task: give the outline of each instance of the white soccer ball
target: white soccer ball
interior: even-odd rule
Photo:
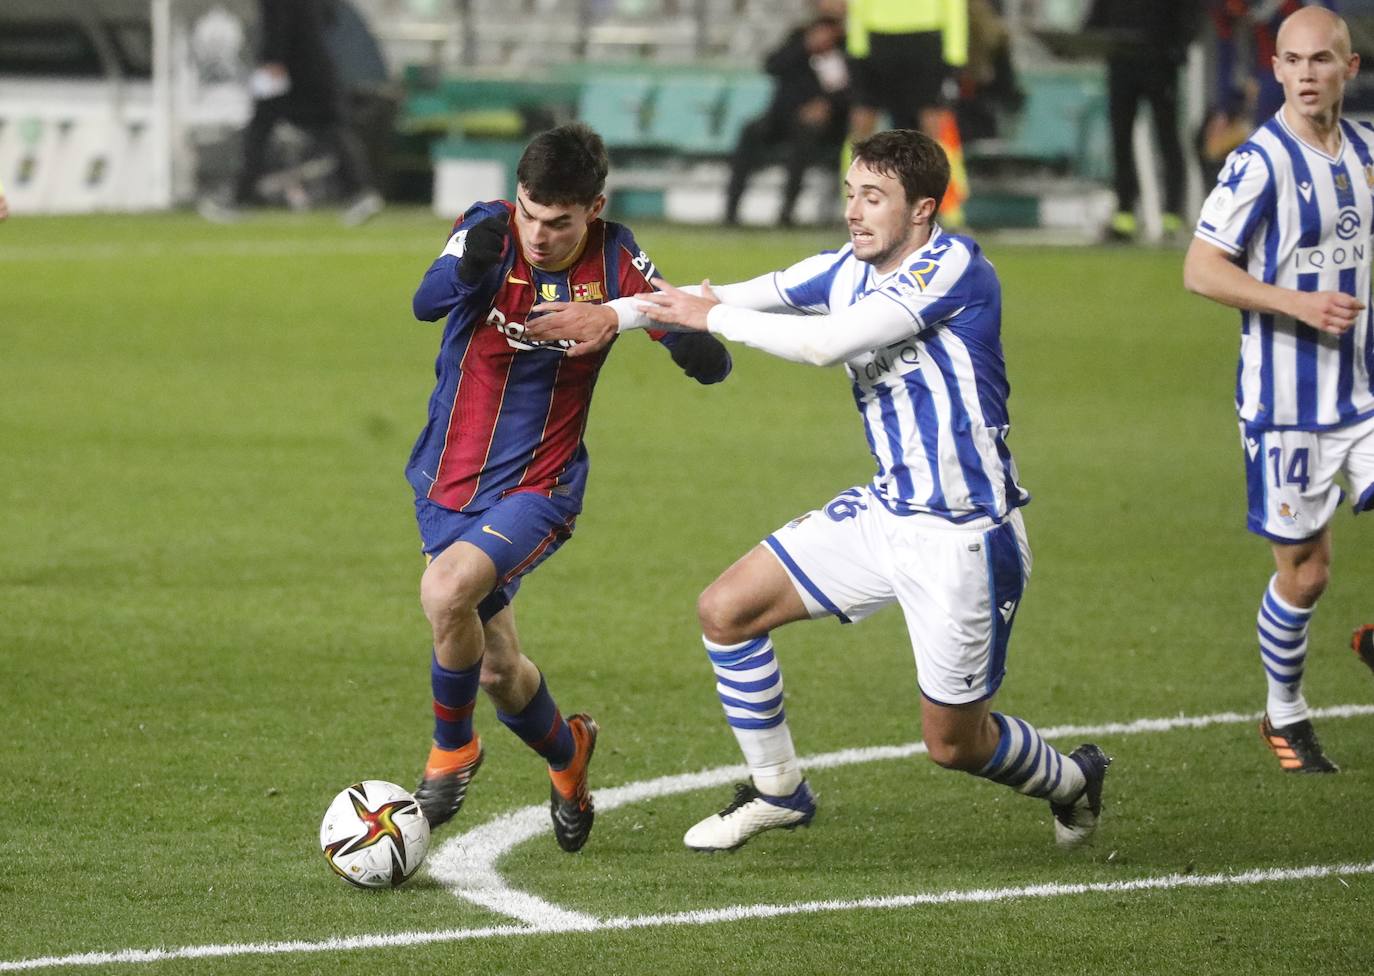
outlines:
[[[320,829],[320,845],[331,868],[342,879],[358,887],[369,888],[395,887],[402,884],[418,870],[428,851],[430,830],[414,796],[401,787],[385,781],[368,780],[351,785],[337,795],[328,807]]]

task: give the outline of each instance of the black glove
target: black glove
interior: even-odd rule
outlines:
[[[704,385],[717,383],[725,379],[731,371],[732,361],[730,354],[722,342],[712,335],[704,332],[686,332],[682,333],[670,333],[662,340],[669,348],[673,361],[691,378]]]
[[[509,212],[503,212],[498,215],[489,216],[468,229],[457,271],[458,280],[468,286],[474,285],[500,260],[508,234]]]

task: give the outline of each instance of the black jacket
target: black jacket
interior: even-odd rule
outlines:
[[[261,39],[260,63],[278,63],[284,65],[290,77],[291,87],[285,95],[273,100],[275,108],[288,118],[307,123],[324,123],[336,121],[341,117],[341,94],[335,67],[326,45],[326,30],[332,19],[332,0],[259,0]]]
[[[790,120],[803,104],[819,96],[831,99],[833,112],[843,113],[847,111],[847,93],[843,91],[831,93],[824,90],[811,64],[811,56],[805,45],[806,26],[795,28],[787,37],[764,61],[764,70],[775,79],[773,98],[766,113]],[[843,52],[843,37],[841,37],[838,50]]]
[[[1163,60],[1180,65],[1186,58],[1187,48],[1199,30],[1206,6],[1196,0],[1095,0],[1084,29],[1110,31],[1119,35],[1122,42],[1113,53],[1114,57]]]

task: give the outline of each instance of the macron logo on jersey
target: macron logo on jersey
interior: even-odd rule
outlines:
[[[1306,180],[1298,184],[1299,193],[1305,201],[1309,202],[1312,200],[1313,188],[1312,184]]]

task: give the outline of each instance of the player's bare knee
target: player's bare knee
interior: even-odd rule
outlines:
[[[729,588],[716,583],[707,588],[698,598],[697,609],[699,622],[703,636],[713,643],[724,645],[739,643],[755,635],[747,631],[747,620],[738,601]]]
[[[470,612],[475,609],[482,596],[480,582],[471,574],[463,572],[460,568],[433,563],[422,576],[420,590],[421,605],[428,619],[434,624],[459,614]]]
[[[1329,584],[1330,576],[1330,566],[1324,562],[1316,560],[1310,560],[1288,567],[1280,573],[1280,594],[1303,608],[1309,608],[1315,605]]]

